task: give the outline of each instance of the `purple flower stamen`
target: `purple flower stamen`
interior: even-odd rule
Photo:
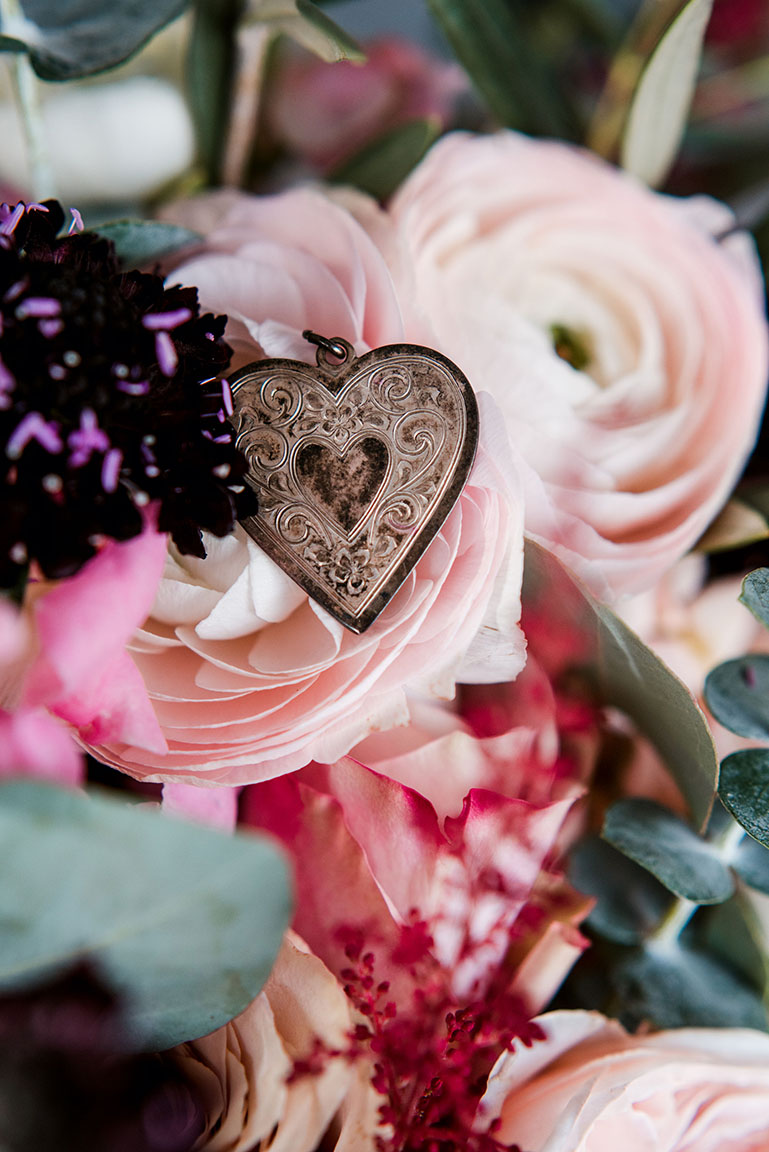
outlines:
[[[72,220],[68,229],[68,235],[71,235],[76,232],[82,232],[84,229],[84,225],[81,214],[77,209],[70,207],[69,211],[71,212]]]
[[[148,393],[150,388],[149,382],[145,380],[133,382],[124,380],[117,380],[116,389],[129,395],[144,395]]]
[[[9,303],[19,297],[28,286],[29,282],[26,278],[16,281],[8,288],[3,297],[3,303]]]
[[[142,326],[151,331],[161,330],[166,331],[175,328],[191,319],[192,315],[191,311],[185,306],[171,311],[145,314],[142,318]]]
[[[57,335],[62,331],[64,326],[62,321],[57,318],[45,318],[38,321],[38,328],[41,333],[46,339],[50,339]]]
[[[15,386],[16,382],[14,377],[0,357],[0,409],[8,409],[11,405],[11,401],[8,393],[12,391]]]
[[[155,338],[155,347],[158,363],[162,373],[167,377],[171,377],[175,374],[178,364],[178,356],[172,339],[167,331],[157,331]]]
[[[16,317],[20,320],[30,317],[41,318],[57,317],[61,310],[60,302],[54,298],[46,297],[28,297],[20,303],[16,309]]]
[[[106,453],[103,462],[101,476],[101,480],[102,486],[106,492],[111,493],[117,489],[121,464],[122,464],[122,453],[119,449],[113,448]]]
[[[6,454],[9,459],[18,459],[29,442],[34,439],[49,453],[57,453],[61,451],[63,446],[59,435],[58,427],[54,421],[46,422],[39,412],[34,411],[26,414],[9,439],[6,448]]]
[[[67,442],[72,451],[69,462],[72,467],[80,467],[87,463],[93,452],[106,452],[110,446],[110,441],[106,434],[98,425],[97,417],[91,409],[84,409],[80,416],[80,428],[70,433]]]
[[[221,382],[221,387],[224,410],[228,416],[232,416],[234,412],[232,393],[228,380],[223,378]]]
[[[0,234],[9,235],[13,233],[16,227],[23,216],[25,211],[25,207],[23,203],[18,203],[15,207],[0,224]]]

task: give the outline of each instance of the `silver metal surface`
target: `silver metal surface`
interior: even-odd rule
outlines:
[[[249,365],[230,378],[238,445],[249,461],[247,479],[258,496],[258,512],[242,522],[253,539],[313,598],[346,627],[359,634],[368,628],[391,600],[441,526],[466,483],[478,442],[478,414],[475,398],[465,376],[451,361],[431,349],[409,344],[386,345],[356,359],[352,345],[338,337],[328,339],[309,332],[303,335],[318,346],[316,367],[288,359],[265,360]]]

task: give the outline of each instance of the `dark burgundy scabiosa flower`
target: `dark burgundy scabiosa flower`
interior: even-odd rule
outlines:
[[[120,271],[112,243],[91,232],[60,236],[65,214],[57,201],[41,204],[0,205],[0,481],[4,513],[0,525],[0,586],[13,587],[28,562],[35,561],[47,578],[65,577],[79,570],[104,538],[127,539],[141,532],[146,508],[157,508],[159,529],[169,532],[181,552],[204,556],[201,528],[221,536],[230,531],[236,518],[254,511],[252,491],[241,483],[247,464],[234,445],[226,419],[232,408],[228,385],[217,379],[229,365],[230,349],[222,337],[227,317],[200,313],[196,289],[176,286],[166,289],[157,275]]]
[[[176,1064],[161,1054],[131,1054],[123,1051],[120,1002],[91,966],[83,962],[36,987],[0,995],[0,1147],[6,1152],[184,1152],[191,1150],[203,1128],[203,1111],[194,1086],[183,1077]]]

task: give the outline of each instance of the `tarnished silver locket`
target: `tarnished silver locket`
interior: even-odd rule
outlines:
[[[317,367],[289,359],[271,359],[250,364],[230,378],[237,443],[249,462],[247,481],[257,494],[258,512],[241,523],[259,546],[313,598],[347,628],[362,633],[385,608],[440,528],[466,483],[477,447],[479,410],[466,377],[450,360],[429,348],[402,343],[379,347],[357,358],[348,341],[304,332],[305,338],[317,345]]]

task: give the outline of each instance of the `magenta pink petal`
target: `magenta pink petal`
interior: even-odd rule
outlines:
[[[166,558],[166,537],[148,526],[141,536],[124,543],[110,542],[73,577],[59,583],[36,600],[34,612],[41,653],[31,670],[24,699],[27,704],[52,703],[75,692],[109,666],[150,612]]]
[[[227,831],[233,831],[237,820],[237,808],[240,789],[236,787],[210,788],[182,783],[164,783],[162,790],[162,807],[164,812],[196,822],[206,824]]]

